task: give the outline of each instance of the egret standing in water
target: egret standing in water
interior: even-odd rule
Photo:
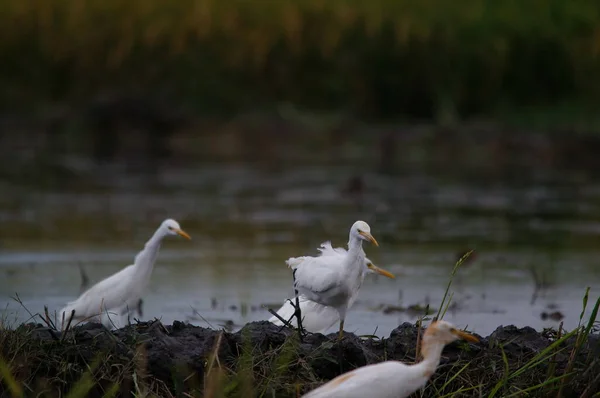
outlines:
[[[304,329],[310,332],[324,332],[339,321],[339,312],[334,308],[329,306],[325,306],[313,301],[307,299],[304,295],[299,296],[299,305],[302,318],[301,323]],[[369,259],[365,257],[363,269],[360,275],[359,283],[349,299],[348,308],[351,308],[357,297],[360,288],[366,274],[373,273],[383,275],[389,278],[396,278],[393,274],[374,265]],[[321,253],[319,257],[325,257],[323,261],[338,262],[343,260],[347,253],[346,249],[342,248],[333,248],[329,241],[322,243],[318,249]],[[288,299],[277,312],[278,317],[274,316],[268,320],[276,325],[282,326],[285,324],[279,318],[286,320],[288,323],[292,321],[296,311],[295,305]],[[316,257],[305,256],[298,259],[313,259]],[[298,327],[297,322],[294,326]]]
[[[181,229],[180,225],[175,220],[167,219],[160,226],[145,245],[144,249],[137,254],[133,264],[99,282],[86,291],[76,300],[68,303],[59,313],[59,321],[68,321],[74,311],[72,320],[100,319],[103,312],[116,311],[120,317],[137,306],[149,282],[162,240],[167,236],[179,235],[187,239],[191,239],[189,235]]]
[[[423,360],[417,364],[407,365],[398,361],[388,361],[359,368],[341,375],[303,396],[303,398],[331,398],[335,397],[354,398],[405,398],[424,386],[436,370],[440,360],[445,345],[459,339],[463,339],[472,342],[479,342],[478,338],[468,333],[459,330],[453,325],[445,321],[437,321],[431,323],[424,334],[421,345],[421,352]]]
[[[357,221],[352,226],[349,234],[348,251],[336,258],[334,262],[331,256],[312,257],[308,256],[287,259],[287,264],[293,269],[294,281],[294,287],[296,294],[296,305],[299,306],[299,297],[303,295],[307,299],[321,305],[333,307],[338,313],[340,321],[339,338],[343,338],[343,330],[346,314],[350,301],[362,282],[365,263],[365,253],[362,247],[362,241],[369,241],[378,246],[376,239],[371,235],[369,225],[363,221]],[[296,308],[296,313],[299,329],[302,329],[300,308]]]

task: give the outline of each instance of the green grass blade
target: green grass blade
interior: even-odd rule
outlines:
[[[502,346],[500,346],[503,361],[504,367],[504,374],[502,378],[493,388],[488,397],[489,398],[493,398],[500,389],[504,387],[504,386],[507,382],[509,378],[509,366],[507,357],[504,350]]]
[[[526,371],[536,367],[542,363],[546,363],[549,358],[555,354],[555,352],[559,352],[564,350],[567,348],[556,349],[561,345],[568,339],[578,332],[577,330],[573,330],[560,338],[541,351],[532,358],[524,365],[518,369],[509,376],[509,379],[516,377],[520,375]]]
[[[595,323],[597,318],[600,305],[600,296],[596,301],[596,302],[588,320],[588,323],[585,329],[584,333],[584,337],[586,340],[590,333]]]
[[[579,320],[578,327],[581,326],[581,323],[585,314],[585,312],[587,308],[587,303],[588,303],[590,287],[587,287],[584,295],[583,300],[582,310],[580,314]]]
[[[116,397],[116,396],[119,391],[120,387],[119,383],[114,383],[105,393],[103,396],[103,398],[112,398]]]
[[[470,391],[481,387],[481,385],[478,385],[469,387],[466,388],[462,387],[457,390],[458,391],[451,392],[447,394],[436,397],[439,398],[445,398],[452,397],[458,394]]]
[[[468,361],[465,365],[443,384],[439,390],[442,391],[444,391],[447,386],[467,368],[470,364]]]
[[[3,380],[8,387],[9,391],[10,391],[13,398],[19,397],[23,397],[23,391],[20,384],[16,380],[12,374],[10,367],[4,360],[0,355],[0,376],[1,376],[0,380]]]
[[[440,316],[442,316],[442,310],[446,301],[453,279],[458,269],[463,263],[473,252],[473,250],[470,250],[461,257],[455,264],[452,270],[442,301],[438,309],[438,312],[435,319],[441,319]]]
[[[518,396],[523,396],[523,394],[529,392],[540,389],[559,381],[565,377],[572,375],[570,374],[564,375],[554,377],[545,381],[534,386],[528,387],[508,395],[506,395],[502,398],[506,398]],[[558,387],[555,387],[549,390],[544,390],[544,393],[548,393],[554,390],[558,389]]]
[[[88,396],[88,394],[95,385],[95,381],[93,375],[94,372],[102,362],[105,358],[104,359],[100,354],[91,364],[88,369],[74,385],[66,396],[66,398],[83,398]]]

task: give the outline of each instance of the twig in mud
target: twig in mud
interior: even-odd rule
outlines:
[[[54,331],[56,330],[53,323],[51,322],[50,317],[48,311],[48,307],[44,306],[45,317],[42,317],[41,314],[37,314],[42,321],[46,324],[48,328],[48,332],[52,338],[53,340],[58,341],[60,340]]]
[[[375,337],[378,330],[378,326],[376,326],[373,333],[372,332],[373,337],[374,335]]]
[[[284,319],[276,312],[272,309],[270,308],[269,307],[268,312],[274,316],[284,324],[282,327],[280,327],[278,331],[281,332],[285,326],[290,327],[288,328],[294,329],[293,325],[290,323],[291,319],[290,317],[290,321]]]
[[[67,331],[69,330],[73,319],[74,319],[75,315],[75,309],[73,309],[70,314],[69,317],[69,319],[65,329],[63,329],[63,334],[62,338],[64,339]],[[64,317],[65,315],[63,311],[62,316],[62,327],[64,324]]]
[[[22,301],[19,296],[18,293],[15,293],[15,297],[11,298],[14,300],[30,315],[30,318],[24,322],[26,323],[36,318],[36,316],[29,311],[29,310]]]
[[[44,309],[44,313],[45,317],[39,317],[45,322],[48,327],[54,330],[58,330],[57,329],[49,314],[49,311],[47,306],[45,304]]]
[[[197,315],[200,319],[208,324],[211,329],[215,329],[211,323],[205,318],[194,308],[190,306],[190,307],[192,310],[194,315]]]

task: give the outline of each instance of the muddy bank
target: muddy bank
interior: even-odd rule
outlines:
[[[143,390],[158,396],[266,396],[289,397],[309,390],[345,371],[387,359],[413,362],[419,333],[415,325],[403,323],[384,339],[361,338],[350,333],[338,344],[335,335],[310,334],[300,343],[295,332],[264,322],[249,323],[239,332],[229,333],[176,322],[172,325],[163,325],[158,321],[135,324],[111,333],[98,324],[83,325],[63,334],[41,325],[27,324],[13,330],[0,330],[0,342],[3,357],[16,381],[24,386],[25,396],[35,396],[41,391],[68,392],[75,386],[81,387],[83,373],[88,372],[92,377],[84,377],[87,390],[82,396],[104,396],[109,392],[124,397]],[[533,328],[500,327],[476,344],[457,342],[446,347],[440,366],[423,396],[438,396],[455,391],[465,391],[460,396],[478,396],[490,391],[502,378],[511,377],[509,385],[500,391],[502,396],[536,385],[554,377],[563,375],[573,351],[575,337],[570,338],[554,350],[553,355],[532,368],[514,376],[513,372],[550,346],[558,338],[554,331],[536,332]],[[572,375],[563,391],[563,396],[580,396],[600,390],[600,336],[592,333],[574,358]],[[10,396],[5,381],[0,387],[0,396]],[[532,391],[532,396],[546,396],[540,390]],[[460,371],[460,376],[449,382],[450,377]]]

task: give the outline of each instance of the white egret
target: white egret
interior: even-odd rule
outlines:
[[[341,375],[303,396],[303,398],[331,398],[335,397],[354,398],[405,398],[424,386],[436,370],[439,363],[444,346],[458,339],[462,339],[472,342],[479,342],[478,338],[468,333],[459,330],[451,324],[445,321],[437,321],[430,324],[423,336],[421,347],[422,361],[416,364],[408,365],[398,361],[388,361],[359,368]]]
[[[305,296],[301,295],[299,299],[301,314],[301,323],[304,329],[310,332],[324,332],[339,321],[339,315],[336,309],[329,306],[325,306],[313,301],[307,299]],[[359,283],[349,299],[348,306],[350,309],[358,296],[358,292],[364,278],[367,273],[377,273],[393,279],[395,276],[389,272],[376,266],[367,258],[365,258],[363,271],[360,275]],[[319,257],[327,257],[331,262],[341,261],[347,253],[346,249],[342,248],[333,248],[330,241],[322,243],[318,249],[321,253]],[[277,312],[277,314],[280,318],[292,323],[293,326],[298,327],[297,322],[292,319],[296,310],[294,304],[289,300],[287,300]],[[278,326],[283,326],[284,324],[278,317],[273,316],[268,320]],[[301,258],[315,258],[306,256]]]
[[[68,303],[59,313],[59,321],[68,321],[74,311],[73,320],[87,320],[91,319],[100,320],[103,311],[114,310],[120,317],[137,306],[145,289],[149,282],[162,240],[167,236],[176,235],[191,239],[189,235],[181,229],[180,225],[175,220],[167,219],[160,226],[145,245],[144,249],[137,254],[133,264],[110,276],[97,283],[86,291],[76,300]]]
[[[378,246],[376,239],[370,234],[370,227],[365,221],[357,221],[352,226],[349,234],[348,251],[333,260],[332,256],[313,257],[307,256],[287,259],[287,264],[293,269],[294,281],[297,302],[300,296],[324,306],[333,307],[338,313],[340,321],[339,338],[343,338],[343,327],[350,300],[362,282],[365,262],[365,253],[362,247],[362,242],[366,240]],[[301,330],[301,315],[298,321]]]

